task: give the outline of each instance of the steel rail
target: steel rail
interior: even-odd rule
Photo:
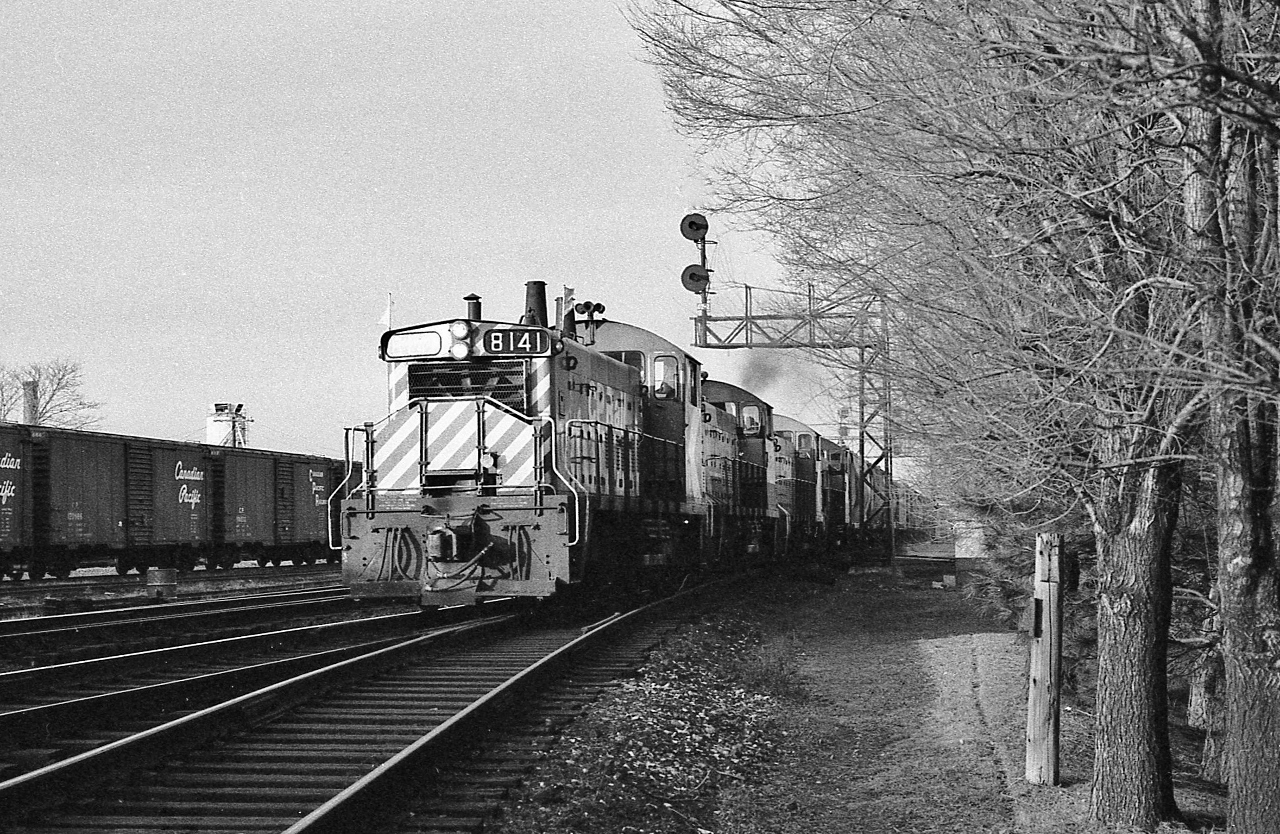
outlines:
[[[107,717],[130,717],[156,709],[158,703],[205,702],[239,692],[264,687],[294,676],[403,642],[405,637],[401,634],[363,643],[252,663],[154,683],[130,686],[118,689],[0,713],[0,735],[9,741],[29,742],[37,740],[51,728],[74,729],[102,721]]]
[[[646,612],[676,601],[672,597],[580,629],[550,627],[512,633],[509,639],[488,640],[467,650],[421,655],[442,640],[494,634],[524,621],[505,616],[439,631],[303,674],[24,775],[0,783],[0,818],[30,824],[22,831],[105,830],[180,830],[302,832],[363,831],[406,806],[405,792],[419,786],[429,764],[447,764],[453,748],[481,736],[537,697],[535,691],[559,684],[563,668]]]
[[[70,796],[83,796],[85,789],[116,778],[126,770],[146,766],[181,751],[194,749],[213,739],[264,720],[316,692],[359,679],[426,647],[509,627],[516,619],[514,615],[504,615],[444,628],[289,678],[177,719],[0,783],[0,819],[16,821],[37,810],[59,806]]]
[[[431,612],[414,611],[332,623],[310,625],[203,641],[174,646],[0,672],[0,700],[28,694],[35,687],[84,682],[109,676],[119,676],[151,670],[160,665],[170,666],[200,660],[215,659],[229,653],[240,653],[256,650],[256,646],[297,639],[392,626],[399,623],[411,624],[426,617]]]
[[[9,744],[28,743],[48,737],[53,729],[59,734],[126,716],[145,714],[172,704],[207,704],[213,699],[264,686],[299,673],[404,640],[406,629],[444,623],[434,612],[414,612],[297,628],[23,670],[0,674],[0,697],[20,701],[19,705],[0,707],[0,736]],[[357,644],[294,653],[287,656],[246,658],[225,668],[200,671],[184,670],[180,664],[206,663],[234,655],[273,651],[283,655],[289,643],[315,639],[341,640],[353,638],[363,632],[396,630],[397,634],[367,639]],[[83,691],[43,703],[29,703],[39,692],[70,684],[81,684]],[[145,682],[127,680],[127,675],[155,675],[157,671],[168,679]],[[93,680],[111,678],[106,687],[94,689]]]
[[[449,747],[494,719],[495,715],[512,699],[537,687],[566,665],[579,653],[597,644],[617,627],[660,605],[666,605],[669,599],[625,613],[617,614],[584,629],[580,636],[539,660],[470,704],[287,829],[284,834],[341,834],[356,830],[366,830],[371,822],[385,816],[393,804],[392,799],[402,793],[403,785]]]
[[[105,588],[116,589],[146,588],[146,573],[119,575],[113,572],[74,575],[64,579],[37,579],[7,580],[0,583],[0,595],[37,594],[72,590]],[[233,569],[211,569],[199,567],[191,570],[180,571],[180,577],[186,581],[202,584],[224,582],[247,581],[255,579],[284,579],[340,573],[340,567],[335,564],[317,563],[312,565],[298,565],[267,567],[245,567]]]
[[[279,604],[322,601],[347,598],[350,594],[343,585],[296,591],[258,593],[232,597],[142,605],[96,611],[49,615],[22,619],[0,620],[0,638],[27,636],[85,629],[94,627],[145,622],[270,605],[273,599]]]

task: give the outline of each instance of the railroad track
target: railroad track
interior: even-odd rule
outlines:
[[[19,593],[25,591],[36,594],[56,590],[94,589],[99,588],[124,589],[146,585],[146,573],[119,575],[113,571],[85,569],[70,577],[61,579],[53,578],[14,580],[10,579],[0,582],[0,591],[6,593]],[[180,576],[193,581],[207,581],[264,578],[274,576],[293,579],[319,574],[336,575],[340,572],[340,565],[318,563],[311,565],[302,565],[267,567],[241,567],[227,570],[199,568],[180,572]]]
[[[0,818],[15,820],[14,832],[111,831],[268,831],[311,832],[393,830],[397,820],[412,820],[413,830],[448,830],[461,820],[481,818],[497,784],[531,762],[526,723],[546,731],[548,714],[563,717],[598,692],[605,680],[634,665],[661,626],[653,607],[618,616],[586,628],[531,624],[509,615],[447,627],[291,678],[0,783]],[[432,793],[410,806],[404,798],[431,773]],[[504,738],[520,740],[480,752],[470,743],[481,737]],[[612,641],[629,641],[630,660],[622,661],[625,652],[591,656]],[[595,662],[595,673],[585,672],[584,662]]]
[[[12,777],[129,734],[122,726],[137,730],[254,689],[405,639],[412,633],[477,614],[473,609],[449,609],[438,611],[414,611],[262,633],[42,667],[0,673],[0,779]],[[486,614],[503,606],[497,603],[483,607]]]
[[[0,624],[9,620],[50,614],[90,611],[153,603],[156,589],[149,585],[145,576],[103,574],[61,580],[13,581],[0,582]],[[328,565],[261,569],[249,568],[230,570],[199,570],[179,573],[177,591],[181,599],[200,599],[253,589],[263,591],[332,586],[340,582],[340,567]]]
[[[334,587],[303,591],[263,594],[15,620],[0,621],[0,655],[11,665],[42,665],[119,653],[121,647],[148,648],[206,639],[268,624],[314,618],[343,617],[369,609],[351,598],[346,588]]]

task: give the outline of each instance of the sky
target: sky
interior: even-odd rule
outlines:
[[[490,320],[519,316],[526,280],[545,280],[553,298],[564,284],[607,307],[606,316],[640,325],[689,347],[698,298],[680,288],[680,272],[698,253],[678,232],[682,215],[705,207],[712,193],[695,144],[674,131],[658,77],[614,2],[271,0],[199,2],[8,0],[0,6],[0,362],[10,367],[57,357],[82,362],[87,396],[102,403],[99,431],[201,441],[210,402],[244,402],[252,446],[329,455],[341,453],[342,429],[385,414],[385,372],[376,351],[389,296],[394,327],[463,314],[463,295],[479,293]],[[754,387],[783,412],[818,425],[832,419],[823,377],[790,352],[690,350],[714,377]],[[714,288],[732,281],[768,286],[781,276],[766,238],[712,214]],[[732,314],[732,293],[724,292],[713,313]]]

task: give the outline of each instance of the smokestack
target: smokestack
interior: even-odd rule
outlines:
[[[481,297],[474,293],[463,298],[467,303],[467,318],[472,321],[480,321],[482,318]]]
[[[544,327],[548,327],[548,317],[545,287],[545,281],[537,280],[526,281],[526,293],[525,312],[520,323]]]
[[[22,382],[22,387],[24,407],[24,423],[34,425],[38,423],[39,411],[39,386],[37,380],[27,380]]]

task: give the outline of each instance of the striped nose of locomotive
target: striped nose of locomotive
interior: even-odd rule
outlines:
[[[526,360],[498,360],[480,366],[469,363],[436,363],[420,372],[408,362],[395,367],[392,379],[393,403],[396,409],[376,434],[374,462],[379,490],[412,490],[430,486],[433,475],[464,475],[468,473],[492,476],[502,487],[531,487],[536,483],[536,458],[548,452],[541,450],[535,424],[550,415],[550,358]]]

